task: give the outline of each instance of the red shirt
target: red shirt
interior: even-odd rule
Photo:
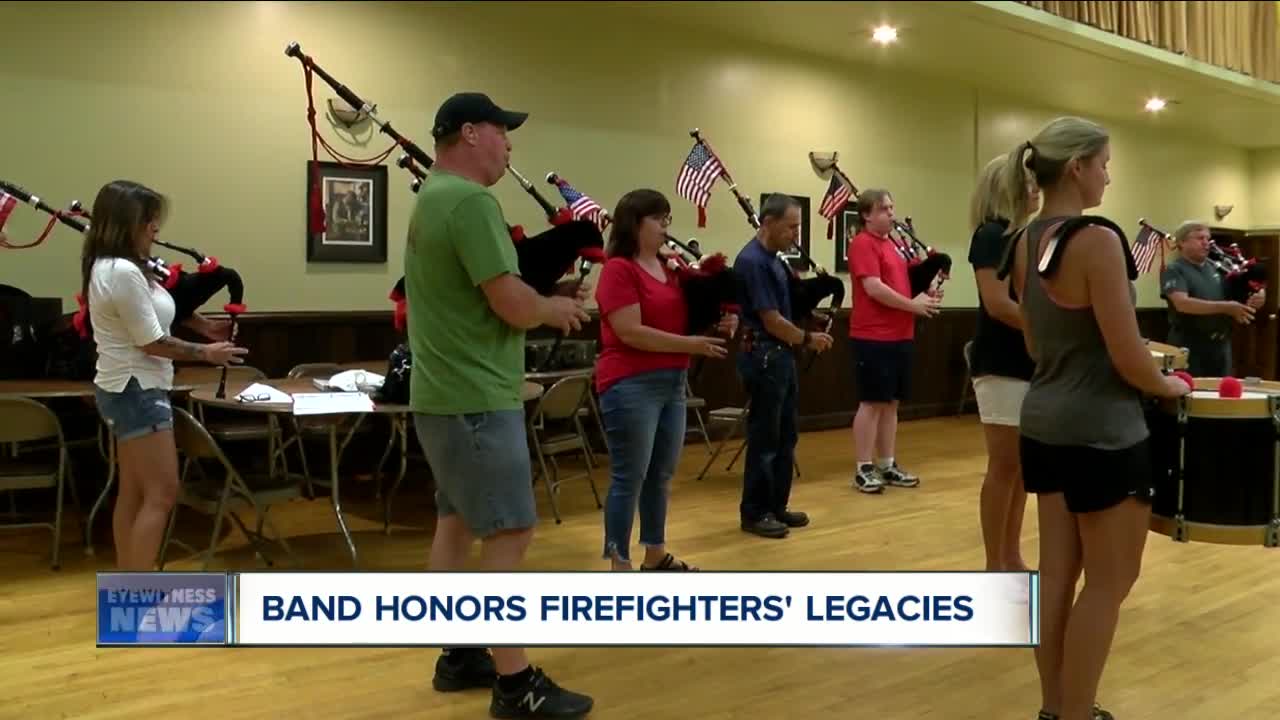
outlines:
[[[596,391],[602,393],[619,380],[644,372],[667,369],[687,369],[690,363],[688,354],[650,352],[627,345],[615,333],[608,320],[609,314],[630,305],[639,304],[642,325],[678,335],[686,334],[687,308],[684,294],[674,273],[663,265],[666,281],[660,281],[630,258],[614,257],[608,259],[602,269],[596,294],[600,317],[601,350],[596,361]]]
[[[863,230],[848,244],[847,257],[853,288],[853,304],[850,319],[849,337],[857,339],[887,341],[910,340],[914,338],[915,317],[913,313],[884,305],[868,295],[862,283],[864,277],[877,277],[892,290],[909,299],[911,290],[907,262],[891,239]]]

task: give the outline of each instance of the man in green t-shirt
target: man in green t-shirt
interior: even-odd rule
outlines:
[[[405,257],[408,333],[413,362],[410,396],[416,432],[435,479],[438,519],[430,557],[431,570],[462,570],[476,538],[482,540],[481,568],[488,571],[513,571],[521,564],[537,520],[521,390],[524,380],[524,342],[526,330],[544,325],[566,332],[578,330],[587,318],[580,296],[541,296],[520,279],[516,253],[502,210],[488,189],[504,176],[512,147],[506,133],[524,124],[528,114],[503,110],[481,93],[461,93],[449,98],[439,109],[432,132],[437,160],[419,191],[409,227]],[[560,717],[588,712],[593,699],[560,688],[529,663],[523,649],[507,647],[488,652],[483,648],[447,648],[437,662],[433,685],[439,691],[492,687],[491,713],[496,717]]]
[[[1169,324],[1168,343],[1188,349],[1188,370],[1194,377],[1224,377],[1232,374],[1233,366],[1231,350],[1233,323],[1249,324],[1265,298],[1265,294],[1257,293],[1245,304],[1225,300],[1223,275],[1208,261],[1210,230],[1206,224],[1188,221],[1178,228],[1173,236],[1180,255],[1167,265],[1161,277],[1161,294],[1169,305]]]

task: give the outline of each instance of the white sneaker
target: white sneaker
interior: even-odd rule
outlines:
[[[879,473],[872,464],[862,464],[858,468],[851,486],[862,492],[872,494],[882,492],[884,488],[884,481]]]

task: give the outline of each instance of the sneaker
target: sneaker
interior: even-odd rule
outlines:
[[[800,512],[796,512],[784,510],[776,515],[777,520],[789,527],[794,528],[803,527],[809,525],[809,519],[806,513]]]
[[[776,519],[774,515],[770,513],[759,519],[754,521],[742,521],[741,528],[745,531],[763,537],[776,539],[786,537],[789,531],[788,526]]]
[[[865,493],[878,493],[883,492],[884,482],[879,473],[873,465],[869,464],[863,464],[858,467],[852,486]]]
[[[434,689],[440,692],[455,692],[469,689],[493,687],[497,677],[496,666],[488,650],[484,648],[456,648],[440,656],[437,662],[432,684]]]
[[[591,697],[565,690],[552,681],[540,668],[532,668],[531,678],[520,687],[510,692],[502,691],[498,683],[494,682],[490,713],[492,718],[570,718],[583,716],[593,708],[593,701]]]
[[[878,472],[887,484],[898,487],[917,487],[920,483],[919,478],[902,470],[895,462],[892,466],[879,469]]]

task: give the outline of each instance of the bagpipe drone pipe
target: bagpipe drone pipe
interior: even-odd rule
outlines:
[[[922,242],[916,235],[912,219],[906,216],[904,223],[894,220],[890,238],[900,254],[908,263],[908,272],[912,298],[923,293],[935,294],[940,291],[943,284],[949,278],[952,267],[952,259],[949,254],[938,251]],[[857,187],[838,165],[838,153],[824,153],[810,152],[809,156],[812,168],[821,179],[830,179],[834,174],[848,189],[849,195],[841,207],[833,209],[832,216],[841,211],[848,202],[857,200],[859,193]]]
[[[164,287],[174,300],[175,310],[173,325],[182,325],[224,288],[228,291],[229,299],[222,309],[229,315],[232,323],[231,340],[235,340],[238,316],[246,311],[243,280],[235,270],[219,263],[215,257],[206,256],[193,249],[155,239],[154,244],[182,253],[196,261],[196,271],[186,272],[181,263],[170,265],[158,256],[149,257],[144,264],[157,283]],[[72,318],[75,338],[61,337],[56,355],[50,362],[55,368],[49,374],[68,379],[87,379],[92,376],[93,366],[84,360],[95,352],[87,300],[80,291],[75,295],[79,308]],[[77,200],[66,210],[58,210],[21,187],[1,180],[0,191],[50,215],[50,223],[37,242],[20,247],[34,247],[46,239],[55,223],[59,222],[83,234],[87,233],[92,219]]]

